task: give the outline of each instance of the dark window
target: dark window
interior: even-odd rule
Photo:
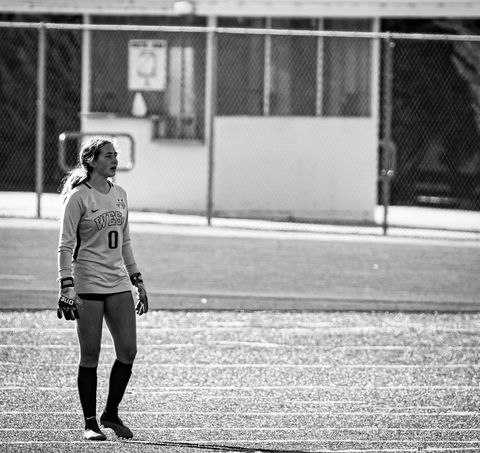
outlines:
[[[371,83],[372,61],[371,51],[372,47],[372,40],[368,38],[354,38],[330,37],[324,39],[323,104],[323,116],[351,116],[356,117],[369,116],[371,112]],[[361,19],[357,20],[345,19],[330,19],[325,21],[325,29],[337,31],[371,31],[371,21]]]
[[[272,36],[271,41],[270,84],[269,115],[315,116],[317,77],[316,73],[317,63],[317,37],[290,36]],[[306,19],[273,19],[271,28],[297,30],[316,30],[318,25],[316,20]]]
[[[217,115],[263,115],[264,54],[264,36],[220,33],[218,37],[217,66],[218,70],[217,85]],[[218,20],[218,27],[264,28],[264,21],[260,19],[222,18]]]

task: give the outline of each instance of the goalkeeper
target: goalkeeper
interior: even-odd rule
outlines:
[[[83,144],[79,156],[80,166],[73,170],[64,180],[62,194],[64,198],[60,227],[58,257],[60,286],[57,313],[58,317],[76,321],[77,331],[80,348],[80,359],[77,381],[80,401],[85,419],[84,438],[88,440],[105,440],[106,436],[99,428],[96,415],[97,368],[101,349],[102,327],[104,319],[113,339],[116,355],[116,359],[111,370],[106,405],[99,421],[102,425],[113,430],[118,437],[130,438],[134,435],[118,416],[118,408],[129,381],[136,352],[136,327],[135,310],[139,316],[148,311],[148,300],[144,284],[133,255],[129,233],[127,199],[125,190],[108,179],[115,175],[118,163],[116,149],[111,141],[95,137]],[[132,284],[135,290],[137,302],[136,306],[132,293]]]

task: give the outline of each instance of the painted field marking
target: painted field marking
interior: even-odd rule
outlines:
[[[344,386],[334,385],[310,385],[270,386],[266,385],[262,386],[194,386],[190,385],[182,386],[157,386],[153,387],[145,386],[129,386],[128,393],[163,393],[170,391],[188,390],[193,392],[202,391],[243,391],[250,392],[260,390],[335,390],[341,389],[346,390],[352,389],[359,390],[371,391],[386,390],[388,391],[397,390],[467,390],[479,393],[480,389],[479,385],[465,385],[461,386],[455,385],[416,385],[394,386],[356,385],[349,384]],[[0,391],[8,391],[17,390],[26,391],[31,390],[31,386],[0,386]],[[47,391],[58,392],[58,387],[36,386],[35,391]],[[77,387],[73,386],[67,387],[62,385],[62,390],[77,391]],[[107,389],[107,387],[98,386],[97,390]]]
[[[289,411],[285,412],[265,411],[220,411],[128,411],[128,414],[139,415],[156,415],[160,416],[179,415],[205,415],[212,416],[217,415],[232,416],[236,416],[240,415],[245,416],[271,417],[312,416],[310,415],[327,416],[332,415],[332,411],[306,411]],[[471,417],[480,417],[480,413],[476,411],[422,412],[415,411],[411,412],[372,411],[336,411],[334,415],[339,416],[343,415],[350,416],[388,416],[392,417],[403,416],[424,416],[429,417],[448,416]],[[33,412],[0,412],[0,415],[34,415],[38,413]],[[45,412],[54,415],[72,414],[70,412]]]
[[[290,369],[333,370],[347,370],[351,369],[358,370],[403,370],[431,370],[454,369],[480,369],[480,364],[454,364],[448,363],[444,364],[424,365],[420,365],[408,364],[404,365],[384,364],[349,364],[341,365],[333,364],[329,365],[315,364],[300,364],[296,365],[290,364],[277,364],[273,363],[251,364],[154,364],[135,362],[136,369],[140,368],[157,369],[164,369],[168,370],[175,369],[182,369],[191,370],[195,369],[206,370],[210,369],[213,370],[223,369],[227,370],[236,369],[266,369],[271,370]],[[54,365],[49,365],[49,368],[78,368],[78,363],[57,363]],[[20,365],[15,362],[1,362],[0,368],[6,368]],[[99,368],[109,367],[108,363]],[[44,364],[44,367],[48,365]]]

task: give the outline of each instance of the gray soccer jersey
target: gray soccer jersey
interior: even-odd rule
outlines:
[[[65,199],[61,222],[61,227],[59,239],[59,274],[60,278],[71,276],[73,271],[73,276],[75,280],[75,289],[77,293],[96,293],[100,294],[120,292],[132,290],[128,275],[138,271],[135,262],[130,242],[127,199],[125,190],[119,186],[110,183],[110,191],[106,194],[102,193],[86,182],[72,189]]]

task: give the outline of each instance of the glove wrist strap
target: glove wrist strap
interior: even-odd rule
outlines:
[[[131,275],[130,276],[130,280],[133,285],[137,285],[139,283],[143,283],[143,279],[141,273],[137,272],[139,273],[135,273]]]
[[[74,281],[73,277],[66,277],[60,279],[60,285],[61,289],[64,289],[70,287],[74,287]]]

